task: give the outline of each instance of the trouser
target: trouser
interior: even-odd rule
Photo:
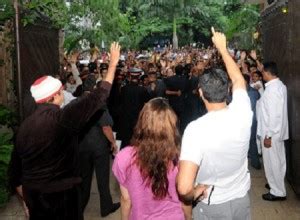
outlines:
[[[94,169],[96,174],[97,184],[98,190],[100,198],[100,207],[101,213],[106,213],[110,211],[113,204],[109,186],[110,164],[110,155],[107,151],[107,153],[98,154],[98,155],[93,152],[81,152],[80,155],[80,165],[82,181],[81,188],[82,206],[82,210],[84,210],[89,201],[92,181],[93,173]]]
[[[58,192],[48,193],[44,193],[34,190],[30,190],[23,187],[23,194],[25,202],[29,210],[30,220],[64,220],[68,219],[77,220],[83,220],[83,215],[81,210],[79,189],[78,187],[74,187],[70,189]]]
[[[262,150],[264,166],[265,174],[269,185],[271,189],[270,192],[272,195],[279,196],[286,196],[286,192],[285,185],[284,181],[286,172],[286,158],[284,141],[279,141],[273,138],[272,139],[272,145],[270,148],[266,148],[262,146]],[[263,139],[262,141],[262,145],[263,145]]]
[[[250,201],[248,193],[244,196],[244,197],[236,199],[220,204],[216,204],[208,205],[204,203],[200,202],[193,209],[193,219],[198,220],[220,220],[218,219],[227,220],[250,220],[251,216]]]
[[[251,165],[257,168],[261,167],[261,163],[260,165],[258,150],[256,137],[257,123],[256,121],[253,121],[251,129],[251,132],[250,143],[248,155],[249,155],[251,161]]]

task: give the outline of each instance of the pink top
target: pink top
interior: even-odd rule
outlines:
[[[114,161],[112,169],[114,174],[121,185],[127,189],[129,193],[132,207],[131,206],[130,219],[134,220],[184,220],[184,215],[176,190],[175,182],[178,171],[178,167],[171,169],[168,174],[169,186],[169,193],[164,199],[160,200],[154,200],[153,193],[152,195],[151,187],[146,187],[145,183],[142,178],[141,174],[137,165],[133,164],[135,149],[132,147],[126,147],[117,154]]]

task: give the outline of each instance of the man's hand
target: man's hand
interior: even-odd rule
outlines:
[[[255,50],[251,50],[250,55],[251,58],[256,61],[257,59],[257,54]]]
[[[167,62],[165,60],[161,59],[160,58],[160,63],[162,67],[162,68],[166,68],[167,64]]]
[[[102,81],[106,81],[112,84],[114,79],[117,65],[119,61],[120,55],[120,47],[119,43],[114,42],[111,44],[110,51],[110,61],[108,71],[106,76],[104,80]]]
[[[245,51],[242,51],[240,57],[243,62],[245,60],[247,55]]]
[[[238,66],[231,56],[227,50],[226,43],[226,38],[224,34],[223,33],[215,32],[214,28],[212,28],[212,33],[213,35],[212,40],[221,55],[223,60],[226,67],[227,72],[232,82],[232,90],[241,89],[246,90],[246,84],[244,79]]]
[[[206,198],[207,198],[208,194],[207,196],[207,191],[206,191],[208,187],[208,186],[202,184],[198,184],[194,189],[194,201],[200,201]]]
[[[110,51],[110,65],[112,65],[116,66],[118,64],[120,56],[120,50],[121,48],[118,42],[114,42],[111,44]]]
[[[111,144],[111,151],[114,156],[119,152],[117,152],[118,146],[117,148],[116,142],[112,143]]]
[[[223,33],[217,32],[216,33],[213,26],[211,29],[213,36],[212,35],[212,40],[219,52],[222,52],[227,50],[226,40],[226,36]]]
[[[30,217],[29,209],[28,208],[25,202],[23,201],[22,203],[24,212],[25,214],[26,219]]]
[[[260,85],[256,85],[253,87],[257,90],[261,89],[261,86]]]
[[[264,142],[264,147],[267,148],[271,148],[272,143],[272,139],[270,138],[265,137]]]
[[[78,58],[80,53],[77,51],[73,53],[72,54],[70,60],[71,63],[76,64]]]

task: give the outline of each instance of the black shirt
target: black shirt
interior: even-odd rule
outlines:
[[[78,136],[79,132],[95,112],[104,106],[112,85],[107,82],[103,82],[100,87],[88,95],[74,100],[62,109],[58,106],[53,104],[40,104],[35,112],[22,123],[18,133],[16,143],[11,162],[12,179],[12,183],[15,187],[21,184],[25,187],[43,192],[52,192],[64,190],[70,188],[81,181],[78,174],[78,164],[77,160],[78,154]]]

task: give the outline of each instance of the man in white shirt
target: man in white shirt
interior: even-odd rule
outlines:
[[[180,197],[187,202],[196,201],[197,203],[193,210],[193,219],[250,219],[250,202],[248,192],[250,188],[250,175],[248,169],[248,162],[247,155],[249,147],[252,119],[252,114],[250,100],[247,94],[245,81],[237,65],[227,51],[225,34],[217,33],[213,31],[213,42],[221,55],[226,67],[228,74],[220,69],[208,69],[199,77],[200,95],[206,106],[208,113],[189,124],[184,133],[181,151],[177,183],[177,187]],[[232,81],[233,97],[231,104],[227,106],[226,99],[229,89],[229,80],[228,75]],[[199,202],[199,198],[204,199]]]
[[[258,124],[257,135],[259,135],[262,143],[262,152],[265,172],[268,183],[265,188],[271,189],[269,193],[263,195],[264,200],[272,201],[285,200],[286,198],[286,191],[284,181],[286,170],[286,161],[284,141],[289,138],[288,129],[287,99],[287,88],[278,77],[278,72],[276,64],[277,63],[271,62],[264,64],[263,77],[266,82],[265,86],[266,86],[264,94],[257,103],[257,118]]]

